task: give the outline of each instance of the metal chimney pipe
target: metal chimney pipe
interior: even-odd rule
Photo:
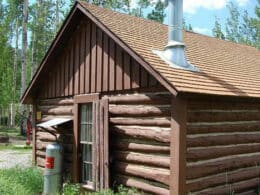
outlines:
[[[172,67],[175,68],[187,70],[197,72],[195,71],[199,71],[199,69],[195,67],[187,61],[186,56],[185,49],[185,45],[183,42],[183,36],[182,32],[183,24],[183,0],[169,0],[169,22],[168,43],[165,47],[163,51],[161,51],[153,50],[154,53],[158,55],[158,56]]]
[[[169,12],[169,31],[168,40],[169,42],[172,41],[182,42],[183,40],[182,30],[183,26],[183,0],[169,0],[169,8],[168,6]]]

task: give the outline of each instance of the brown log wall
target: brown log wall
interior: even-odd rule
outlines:
[[[231,102],[214,100],[210,101],[200,100],[189,101],[188,105],[187,124],[187,186],[187,191],[193,194],[227,194],[238,193],[251,194],[259,186],[260,176],[260,103],[256,102],[250,103],[243,101],[236,102],[235,100]]]
[[[63,99],[48,99],[39,101],[36,110],[42,112],[42,119],[36,123],[39,123],[59,117],[73,117],[73,99],[69,98]],[[69,122],[59,127],[59,129],[48,128],[48,130],[56,134],[58,138],[58,140],[62,143],[64,151],[63,166],[63,170],[64,176],[69,177],[71,173],[72,167],[73,132],[73,123]],[[41,128],[36,128],[36,162],[37,166],[44,168],[45,164],[45,153],[47,145],[51,143],[55,142],[55,137]]]
[[[112,179],[112,183],[122,184],[130,187],[134,187],[149,193],[150,194],[169,194],[170,159],[170,137],[171,97],[169,93],[150,93],[142,94],[128,94],[105,96],[109,98],[110,132],[110,140],[111,148],[110,155],[112,159],[111,169]]]
[[[44,75],[39,86],[44,87],[38,89],[41,98],[45,99],[47,98],[64,97],[90,93],[116,91],[150,87],[159,85],[156,79],[152,76],[125,51],[118,45],[110,37],[87,18],[83,17],[79,25],[77,26],[67,42],[59,52],[58,56],[50,63],[51,68]]]

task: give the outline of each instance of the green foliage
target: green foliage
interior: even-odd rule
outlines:
[[[215,20],[215,24],[213,29],[212,30],[213,36],[220,39],[225,39],[225,36],[223,32],[222,33],[222,28],[218,18],[216,16]]]
[[[138,193],[137,189],[133,188],[129,188],[122,186],[124,185],[119,185],[117,189],[115,190],[117,191],[114,191],[110,189],[103,191],[91,193],[87,193],[90,195],[132,195],[143,194],[139,192]]]
[[[226,21],[225,27],[225,31],[223,33],[222,28],[218,18],[215,19],[215,23],[214,27],[212,31],[213,36],[221,39],[225,39],[233,42],[240,43],[253,46],[259,49],[260,49],[260,0],[258,0],[258,4],[255,9],[255,11],[256,17],[254,18],[249,16],[248,12],[244,10],[243,12],[240,11],[236,5],[232,2],[230,2],[227,6],[227,7],[229,11],[229,16]]]
[[[6,169],[0,170],[0,194],[5,195],[18,195],[22,194],[31,195],[38,194],[43,191],[42,190],[43,183],[43,179],[42,175],[38,169],[33,167],[29,168],[21,169],[23,168],[15,167],[17,168]]]
[[[230,2],[227,7],[228,7],[229,12],[231,17],[227,18],[226,27],[226,39],[230,41],[238,43],[241,39],[241,35],[239,31],[240,27],[240,22],[239,17],[240,19],[240,13],[237,6],[232,2]]]
[[[165,13],[166,5],[162,0],[159,0],[156,4],[154,10],[152,10],[152,12],[148,14],[147,18],[152,20],[157,21],[161,23],[163,23],[164,19],[166,15]]]
[[[80,192],[80,185],[78,184],[73,184],[66,182],[68,183],[64,183],[63,186],[63,194],[66,195],[78,195]]]

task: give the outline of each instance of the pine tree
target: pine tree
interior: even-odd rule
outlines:
[[[233,42],[239,43],[241,40],[241,35],[239,31],[240,27],[239,26],[240,22],[239,21],[240,14],[237,6],[232,2],[230,2],[227,6],[231,17],[227,18],[226,27],[226,39]]]
[[[138,17],[144,17],[144,10],[148,8],[151,4],[152,3],[148,0],[138,0],[137,7],[132,9],[131,14]]]
[[[252,45],[259,49],[260,49],[260,0],[257,0],[258,4],[255,8],[255,10],[256,18],[251,18],[250,21],[252,29],[253,34],[252,35],[252,43],[253,41]]]
[[[222,33],[222,28],[220,22],[219,23],[219,18],[215,17],[215,24],[213,30],[212,28],[212,33],[214,37],[221,39],[225,39],[225,36],[223,32]]]
[[[165,13],[166,5],[162,0],[158,0],[156,4],[155,3],[155,8],[153,9],[151,13],[148,14],[147,18],[158,22],[163,23],[164,19],[166,15]]]
[[[28,13],[28,0],[24,0],[23,9],[23,14],[22,31],[22,69],[21,86],[21,97],[25,91],[26,87],[26,75],[27,57],[27,31]],[[23,107],[22,110],[23,112]]]

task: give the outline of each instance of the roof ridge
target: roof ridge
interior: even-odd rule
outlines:
[[[117,14],[123,15],[129,17],[131,17],[141,20],[148,22],[153,23],[164,26],[168,26],[168,25],[161,23],[160,22],[148,19],[147,18],[139,17],[129,14],[113,10],[103,7],[98,6],[91,3],[89,3],[85,1],[79,0],[81,1],[77,1],[81,4],[84,4],[95,7],[99,9],[107,10],[107,11]]]

